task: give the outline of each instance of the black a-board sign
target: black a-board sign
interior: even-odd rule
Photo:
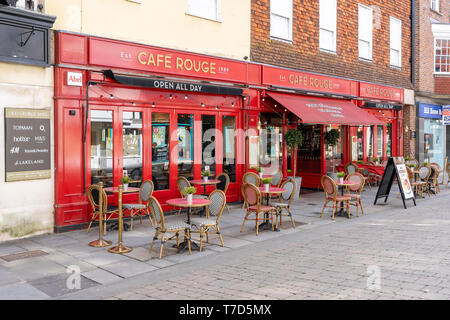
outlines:
[[[397,177],[397,180],[404,207],[406,210],[406,200],[412,200],[415,206],[416,204],[413,189],[409,180],[408,173],[406,167],[405,161],[403,157],[390,157],[387,164],[375,198],[374,205],[376,205],[378,198],[385,198],[386,203],[395,177]]]

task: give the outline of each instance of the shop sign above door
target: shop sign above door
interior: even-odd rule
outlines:
[[[418,117],[423,118],[442,119],[442,106],[429,104],[419,103],[418,113]]]
[[[383,100],[399,102],[403,103],[403,90],[399,88],[396,88],[378,85],[360,82],[359,87],[360,91],[359,96],[365,98],[375,99],[379,100]]]
[[[362,104],[362,107],[367,108],[375,109],[394,110],[402,110],[402,105],[389,104],[385,103],[379,103],[369,102],[365,102],[363,106]]]
[[[135,44],[129,44],[119,41],[95,38],[89,38],[89,63],[92,65],[105,66],[109,68],[114,68],[129,69],[182,76],[197,77],[209,79],[231,81],[244,83],[247,79],[247,64],[239,61],[217,58],[196,54]]]

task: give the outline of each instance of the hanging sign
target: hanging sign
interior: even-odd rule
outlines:
[[[46,109],[5,108],[5,182],[14,181],[41,179],[51,178],[50,163],[50,110]]]
[[[442,124],[445,125],[450,125],[450,105],[443,105],[442,108]]]
[[[409,180],[407,171],[405,161],[403,157],[391,157],[388,161],[382,179],[380,183],[374,203],[374,206],[379,198],[385,198],[386,203],[395,177],[397,177],[397,180],[404,207],[406,210],[406,200],[413,200],[415,206],[416,204],[413,189]]]

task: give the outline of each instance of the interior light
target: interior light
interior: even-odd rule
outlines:
[[[169,96],[169,99],[172,99],[173,97],[171,93]]]
[[[186,93],[185,98],[186,99],[188,99],[188,95]]]
[[[155,102],[152,102],[152,107],[155,107]]]
[[[114,97],[114,95],[112,94],[110,94],[110,99],[113,99]]]

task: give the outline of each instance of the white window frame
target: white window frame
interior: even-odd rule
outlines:
[[[358,53],[359,59],[366,61],[372,61],[373,59],[373,9],[370,7],[360,4],[358,4]],[[372,19],[371,23],[370,40],[362,39],[361,38],[361,31],[360,26],[361,12],[362,8],[364,10],[370,10],[371,12]],[[359,49],[359,45],[360,41],[368,42],[369,44],[370,51],[369,53],[369,57],[362,57]]]
[[[441,12],[439,11],[440,9],[440,4],[439,0],[431,0],[430,3],[430,9],[437,12]],[[434,7],[433,5],[434,3]]]
[[[390,17],[390,65],[394,67],[401,68],[402,64],[402,35],[403,37],[402,30],[402,21],[399,19],[394,17]],[[400,39],[395,39],[400,42],[399,43],[399,48],[394,48],[393,45],[392,41],[393,35],[392,33],[393,31],[392,27],[393,23],[399,23],[400,31]],[[399,65],[393,64],[392,57],[392,52],[393,50],[398,51],[399,59]]]
[[[432,31],[434,38],[434,43],[433,50],[434,48],[433,59],[433,74],[438,75],[450,75],[450,71],[445,72],[437,71],[436,70],[436,51],[437,45],[436,47],[437,40],[446,40],[450,42],[450,25],[443,23],[439,23],[441,24],[432,24]]]
[[[285,41],[292,42],[292,38],[293,20],[293,0],[285,0],[290,2],[290,16],[288,17],[282,16],[276,13],[272,13],[272,2],[275,1],[281,1],[279,0],[270,0],[270,36],[272,39],[281,40]],[[289,24],[288,29],[289,29],[289,33],[287,38],[280,37],[279,35],[273,35],[272,22],[272,15],[275,15],[281,17],[286,18],[289,20]]]
[[[191,1],[196,1],[194,0],[189,0],[187,1],[187,5],[186,14],[189,15],[197,17],[218,22],[222,22],[221,19],[221,0],[213,0],[216,1],[216,12],[215,17],[209,16],[205,16],[200,14],[194,10],[193,10],[191,5]]]
[[[319,50],[332,53],[336,53],[337,49],[336,43],[337,35],[337,0],[330,0],[334,2],[334,7],[330,7],[335,10],[333,11],[334,17],[334,24],[331,25],[331,29],[323,20],[324,18],[321,13],[325,5],[324,0],[320,0],[319,3]],[[332,49],[321,47],[321,42],[320,38],[321,38],[322,31],[331,32],[333,33],[332,45]],[[325,6],[326,9],[330,8],[329,6]]]
[[[436,71],[436,58],[437,40],[441,40],[448,41],[448,42],[450,46],[450,37],[448,38],[444,38],[440,37],[438,38],[434,38],[434,51],[433,70],[434,74],[439,75],[450,75],[450,70],[445,72],[440,71]],[[449,61],[450,58],[450,53],[448,52],[446,56]]]

